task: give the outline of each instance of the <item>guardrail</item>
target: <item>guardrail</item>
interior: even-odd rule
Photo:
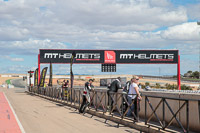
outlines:
[[[160,125],[156,126],[160,131],[160,129],[165,130],[170,127],[175,118],[178,125],[179,125],[183,132],[188,133],[189,131],[189,101],[190,99],[173,98],[161,96],[153,96],[145,94],[142,95],[145,101],[145,115],[144,117],[145,121],[145,125],[151,126],[155,126],[152,123],[156,120],[159,124]],[[127,98],[127,94],[126,94],[122,92],[116,92],[118,93],[111,92],[107,95],[107,89],[94,89],[96,90],[90,92],[90,95],[91,101],[89,105],[89,110],[94,110],[98,112],[102,112],[103,114],[108,113],[113,117],[117,117],[121,119],[121,120],[125,119],[129,119],[130,120],[134,123],[138,121],[139,119],[139,108],[134,112],[135,111],[131,111],[133,116],[129,117],[126,117],[127,112],[134,103],[134,101],[133,100],[131,104],[128,103]],[[73,105],[79,108],[82,102],[83,88],[63,88],[49,87],[43,88],[33,87],[29,87],[29,91],[33,93],[36,93],[45,96],[50,97],[51,99],[58,100],[62,100],[60,101],[65,102],[68,104]],[[183,125],[177,116],[184,107],[186,107],[186,117],[187,121],[186,125]],[[183,103],[175,112],[168,102],[168,100],[174,100],[178,102],[183,101]],[[166,110],[171,112],[172,116],[172,117],[169,122],[166,119]],[[161,109],[162,107],[162,118],[159,118],[158,114],[156,112],[160,106]],[[159,103],[155,105],[156,104],[151,104],[151,98],[156,98]],[[109,96],[112,102],[113,100],[112,108],[108,109],[109,101],[110,103]],[[149,108],[152,110],[151,114],[147,116],[147,113]],[[139,107],[139,99],[137,102],[137,106]],[[152,118],[154,119],[152,122]],[[149,105],[148,107],[146,106]],[[106,119],[105,122],[107,121]]]

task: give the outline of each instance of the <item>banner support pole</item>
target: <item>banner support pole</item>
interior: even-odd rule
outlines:
[[[40,82],[40,54],[38,54],[38,86]]]
[[[180,69],[180,55],[178,55],[178,59],[177,70],[177,82],[178,90],[181,90],[181,82]]]

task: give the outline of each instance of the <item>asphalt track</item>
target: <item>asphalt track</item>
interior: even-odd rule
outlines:
[[[91,115],[87,114],[83,115],[78,113],[74,108],[69,108],[71,107],[61,105],[57,103],[52,102],[36,96],[32,96],[26,93],[25,93],[23,88],[12,88],[8,89],[4,88],[0,88],[0,92],[4,92],[11,104],[22,126],[26,133],[82,133],[95,133],[93,132],[100,133],[109,133],[113,132],[122,133],[137,133],[141,132],[128,127],[125,127],[121,124],[119,128],[116,128],[117,124],[110,121],[106,123],[104,123],[105,120],[101,118],[95,117],[90,118]],[[0,112],[0,117],[2,114],[2,112]]]
[[[13,85],[18,88],[25,88],[26,83],[27,82],[22,80],[22,79],[15,79],[11,80],[12,85]]]

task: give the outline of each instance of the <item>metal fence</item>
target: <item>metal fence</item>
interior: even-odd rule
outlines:
[[[159,128],[164,130],[171,125],[174,119],[175,119],[178,124],[184,133],[187,132],[189,132],[189,100],[185,99],[176,98],[162,97],[155,96],[145,95],[145,124],[150,126],[154,126],[151,124],[151,120],[155,115],[156,120],[159,124]],[[174,111],[170,105],[167,100],[174,100],[183,101],[184,103],[180,106],[176,112]],[[182,111],[184,106],[186,106],[186,127],[184,127],[182,123],[180,121],[178,117],[178,113],[180,113],[181,109]],[[172,115],[171,119],[167,122],[166,123],[166,109],[170,109],[169,110]],[[155,98],[160,102],[155,106],[154,107],[151,103],[150,98]],[[159,118],[157,113],[155,112],[157,111],[159,107],[161,107],[162,113],[162,119]],[[152,112],[148,117],[147,115],[147,106],[148,104]],[[168,117],[169,115],[169,114],[167,115]]]
[[[122,119],[127,118],[133,121],[134,122],[138,121],[139,117],[138,113],[134,111],[132,113],[133,116],[126,117],[126,115],[131,106],[134,104],[134,100],[133,99],[132,103],[128,103],[127,98],[127,94],[122,92],[120,93],[110,92],[108,97],[108,94],[107,89],[96,89],[92,91],[91,90],[90,95],[91,101],[88,107],[89,110],[95,110],[100,112],[107,113],[107,111],[110,115],[119,117]],[[51,98],[55,100],[59,100],[66,103],[77,106],[79,109],[83,99],[83,88],[72,88],[74,89],[69,88],[45,87],[47,88],[41,87],[29,87],[29,92],[45,96]],[[113,101],[111,107],[113,108],[109,108],[108,102],[109,102],[110,99],[110,102]]]
[[[146,125],[152,126],[152,118],[156,118],[156,120],[159,123],[158,128],[164,130],[170,126],[174,120],[174,118],[184,133],[185,132],[189,132],[189,99],[172,98],[166,97],[159,97],[148,95],[144,94],[146,95],[141,96],[144,98],[145,102],[145,115],[144,120]],[[94,89],[96,90],[90,92],[90,95],[91,101],[88,107],[89,110],[105,113],[112,116],[117,117],[122,120],[124,119],[128,119],[132,121],[134,123],[138,121],[139,119],[139,101],[137,97],[136,100],[137,98],[136,104],[137,102],[137,110],[133,111],[132,112],[132,116],[128,117],[126,115],[130,108],[134,103],[134,99],[131,104],[127,100],[127,94],[122,92],[121,93],[117,92],[118,93],[112,92],[108,93],[106,89]],[[78,109],[79,109],[83,99],[82,97],[83,93],[83,88],[64,88],[48,87],[44,88],[40,87],[41,88],[35,87],[29,87],[29,92],[47,97],[54,100],[59,100],[64,103],[72,105]],[[183,107],[186,107],[186,114],[187,122],[185,128],[183,125],[179,120],[177,116],[180,111],[183,110]],[[178,101],[182,101],[184,102],[177,111],[173,110],[168,102],[169,99]],[[171,112],[172,116],[171,120],[168,122],[166,120],[166,114],[165,112],[167,108],[170,112]],[[157,110],[161,105],[162,107],[162,119],[159,118],[156,112]],[[153,106],[151,103],[151,98],[155,98],[159,101],[160,101],[158,104]],[[147,115],[148,107],[149,107],[152,111],[150,115]],[[113,100],[111,108],[109,108],[109,102]],[[107,121],[106,119],[105,122]]]

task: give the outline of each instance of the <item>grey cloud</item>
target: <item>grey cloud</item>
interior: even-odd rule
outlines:
[[[15,58],[8,56],[1,56],[1,58],[4,58],[11,61],[20,62],[24,61],[24,59],[22,58]]]
[[[27,39],[27,37],[29,33],[28,29],[24,28],[12,27],[1,27],[0,32],[0,41],[11,41],[22,40]]]
[[[172,5],[169,0],[149,0],[149,4],[154,7],[157,6],[157,7],[161,7],[172,6]]]
[[[9,43],[4,41],[0,42],[0,48],[2,52],[0,54],[4,54],[6,53],[7,55],[12,54],[16,54],[29,55],[38,54],[40,48],[41,49],[66,49],[67,47],[66,45],[60,42],[54,42],[48,39],[42,40],[30,39],[27,41],[15,41],[9,42]]]
[[[199,41],[200,39],[200,28],[197,24],[196,22],[187,22],[189,23],[185,23],[178,25],[177,25],[170,27],[166,30],[161,33],[161,36],[165,39],[181,41]]]
[[[184,22],[187,18],[185,11],[185,9],[181,8],[175,9],[177,8],[170,8],[166,6],[160,6],[160,4],[154,0],[148,1],[135,1],[133,0],[128,2],[129,4],[122,2],[118,2],[114,0],[110,0],[108,1],[104,0],[92,1],[84,1],[78,0],[74,1],[70,0],[61,0],[57,1],[49,0],[48,2],[34,1],[29,1],[19,2],[21,1],[13,2],[6,2],[9,4],[2,4],[0,12],[5,20],[20,20],[24,24],[30,23],[31,24],[50,24],[52,23],[56,25],[63,24],[72,25],[76,25],[82,27],[82,28],[89,25],[95,29],[99,27],[103,27],[110,26],[125,26],[125,28],[130,25],[142,25],[151,24],[160,26],[164,25],[167,26],[172,24],[176,24],[182,22]],[[40,10],[40,7],[45,7],[45,10]],[[169,3],[164,1],[163,3]],[[154,3],[158,3],[157,5]]]
[[[186,21],[187,19],[185,9],[182,8],[176,9],[171,8],[170,11],[167,6],[160,8],[162,7],[151,7],[148,2],[142,1],[144,2],[133,1],[135,2],[128,4],[130,5],[120,3],[120,4],[115,2],[97,1],[94,2],[90,1],[69,1],[62,1],[62,0],[57,3],[57,5],[61,6],[61,8],[55,10],[55,8],[52,8],[56,14],[59,14],[59,18],[64,22],[69,24],[74,23],[77,25],[113,25],[117,26],[124,25],[137,24],[141,24],[139,25],[150,23],[148,24],[167,25],[175,24]]]
[[[141,31],[151,31],[156,29],[163,25],[167,26],[185,21],[187,18],[184,8],[177,8],[179,9],[172,8],[168,9],[168,7],[163,5],[168,5],[169,1],[165,0],[163,4],[159,3],[154,0],[146,1],[138,1],[132,0],[128,1],[102,0],[94,1],[90,0],[86,1],[76,0],[77,1],[69,0],[61,0],[57,1],[51,0],[47,2],[31,1],[11,1],[1,5],[0,13],[10,17],[4,17],[2,18],[5,24],[10,21],[10,25],[8,26],[6,25],[4,29],[0,34],[2,35],[0,39],[3,41],[10,40],[22,40],[26,41],[31,38],[36,38],[40,40],[48,39],[60,42],[68,42],[74,44],[87,44],[83,42],[100,44],[101,42],[109,45],[118,42],[135,42],[134,38],[125,38],[121,40],[113,37],[109,34],[117,35],[119,32],[123,32],[126,34],[131,34],[128,36],[133,36],[132,32]],[[105,34],[109,36],[107,37],[99,35],[103,32],[107,33]],[[97,42],[92,40],[98,38],[100,39]],[[39,9],[44,6],[44,10]],[[2,34],[4,30],[7,34]],[[14,32],[11,32],[13,28]]]

